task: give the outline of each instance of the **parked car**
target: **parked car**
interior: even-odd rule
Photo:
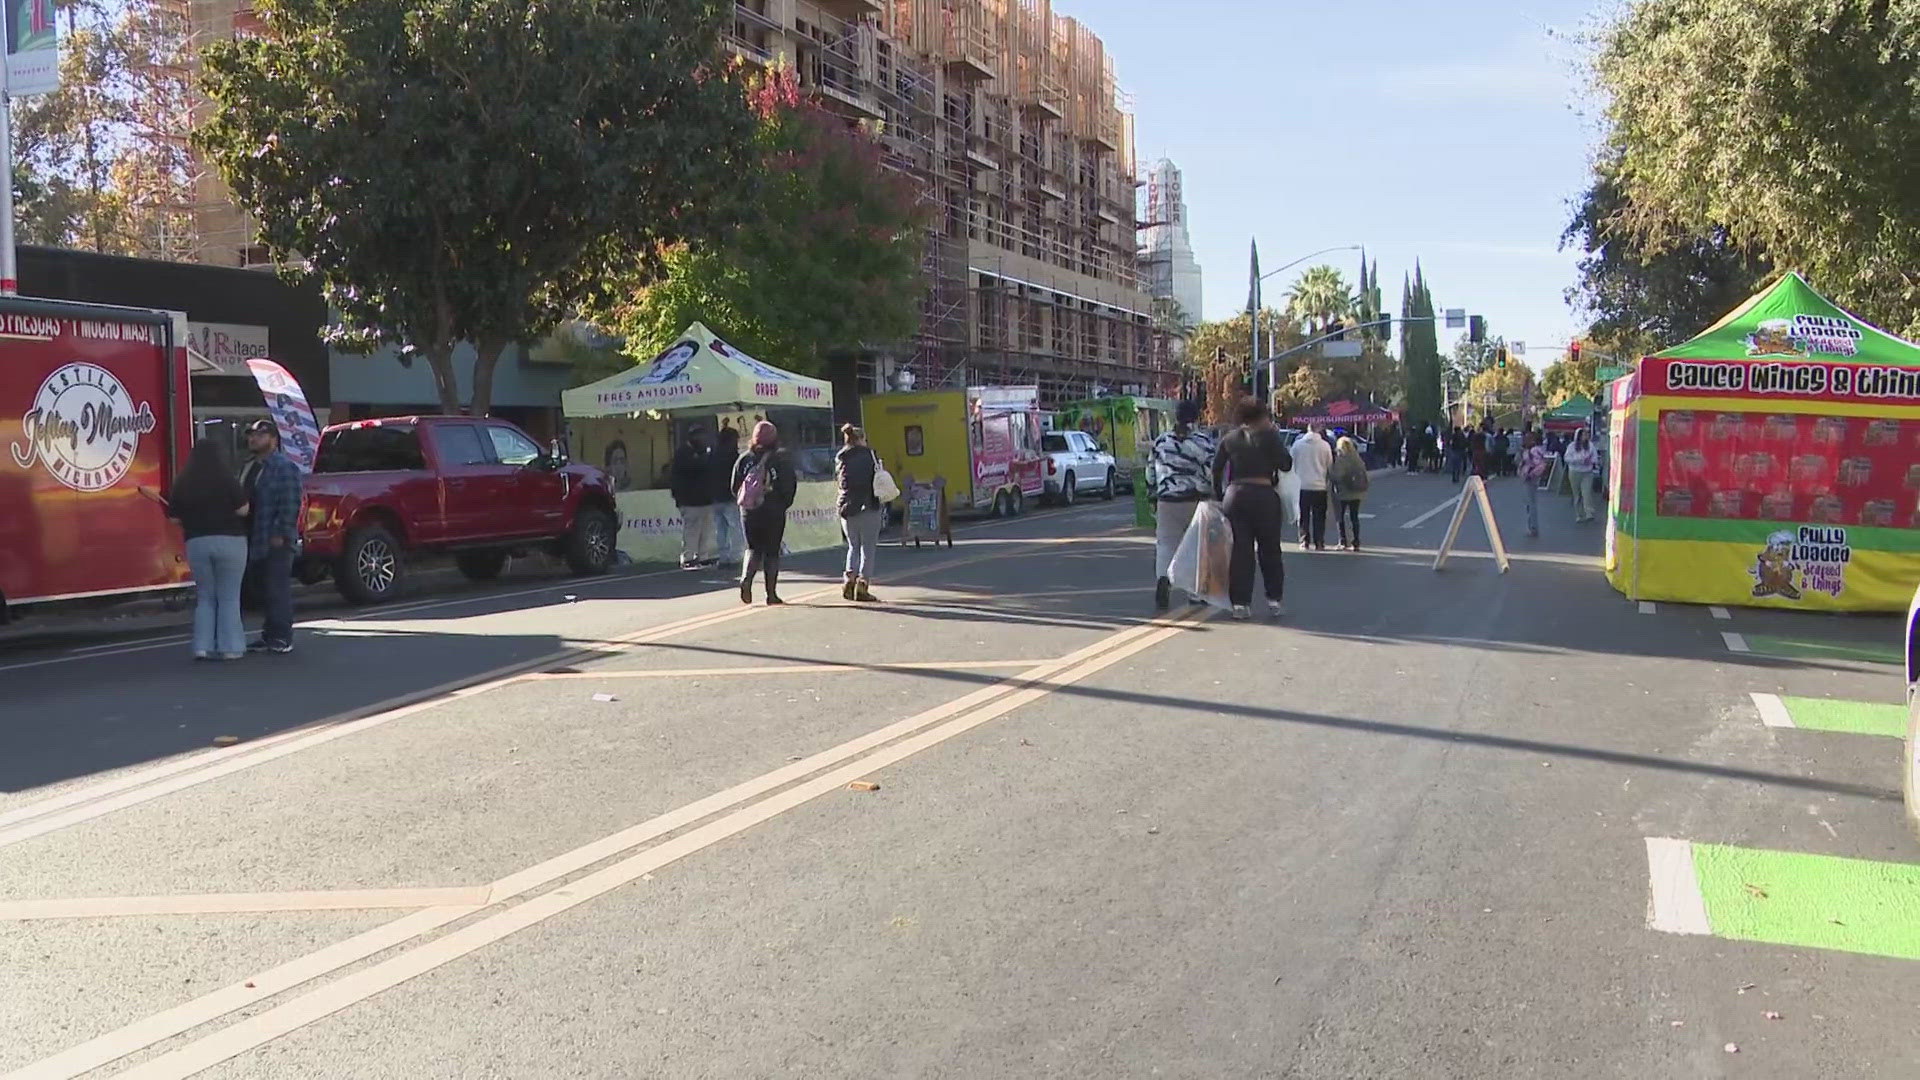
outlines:
[[[331,575],[342,595],[354,603],[379,603],[401,593],[409,558],[424,553],[451,553],[459,570],[472,580],[497,578],[511,556],[541,549],[563,558],[575,573],[602,574],[614,563],[619,522],[609,477],[599,469],[569,461],[557,444],[545,449],[515,425],[499,419],[435,416],[366,420],[331,426],[323,431],[314,470],[305,483],[304,549],[295,572],[309,584]]]
[[[1045,491],[1048,498],[1070,506],[1080,494],[1097,493],[1109,501],[1115,497],[1117,482],[1115,457],[1090,435],[1079,431],[1065,431],[1043,435],[1042,451],[1046,458]]]
[[[1916,835],[1920,835],[1920,589],[1916,589],[1905,624],[1905,669],[1909,718],[1904,745],[1903,783],[1906,815]]]

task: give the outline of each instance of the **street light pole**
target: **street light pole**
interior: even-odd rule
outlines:
[[[1250,314],[1251,332],[1250,375],[1256,370],[1261,357],[1259,317],[1263,306],[1261,284],[1265,280],[1314,258],[1338,251],[1354,251],[1363,250],[1363,245],[1355,244],[1333,246],[1309,253],[1266,273],[1257,273],[1257,241],[1255,241],[1253,265],[1256,269],[1250,269]],[[1269,360],[1269,393],[1273,390],[1277,375],[1277,360]]]

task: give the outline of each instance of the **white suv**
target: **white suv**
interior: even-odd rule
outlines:
[[[1070,506],[1080,494],[1097,493],[1109,500],[1115,497],[1117,479],[1115,458],[1087,433],[1070,430],[1045,434],[1041,445],[1046,457],[1045,493],[1051,499]]]

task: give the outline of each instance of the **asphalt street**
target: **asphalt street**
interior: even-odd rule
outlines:
[[[928,1077],[1887,1077],[1920,1075],[1920,851],[1900,820],[1899,745],[1884,729],[1902,682],[1887,660],[1899,622],[1628,603],[1599,574],[1600,526],[1575,526],[1564,500],[1544,500],[1545,536],[1525,538],[1517,480],[1491,484],[1513,566],[1501,574],[1473,517],[1444,571],[1431,568],[1456,489],[1443,478],[1381,475],[1366,506],[1365,553],[1287,551],[1287,617],[1241,625],[1203,608],[1151,612],[1151,545],[1124,502],[967,526],[952,549],[881,548],[877,606],[841,602],[833,552],[795,559],[784,608],[744,607],[723,580],[678,572],[509,587],[357,612],[314,612],[291,656],[194,666],[178,642],[102,639],[0,654],[0,1080],[73,1076],[329,1078],[921,1076]]]

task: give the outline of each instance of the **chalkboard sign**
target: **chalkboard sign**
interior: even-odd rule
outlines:
[[[949,548],[953,545],[950,517],[945,494],[945,480],[938,476],[928,481],[917,481],[909,474],[900,479],[903,490],[904,512],[901,535],[901,545],[911,542],[917,547],[924,541],[931,541],[937,546],[943,536]]]

